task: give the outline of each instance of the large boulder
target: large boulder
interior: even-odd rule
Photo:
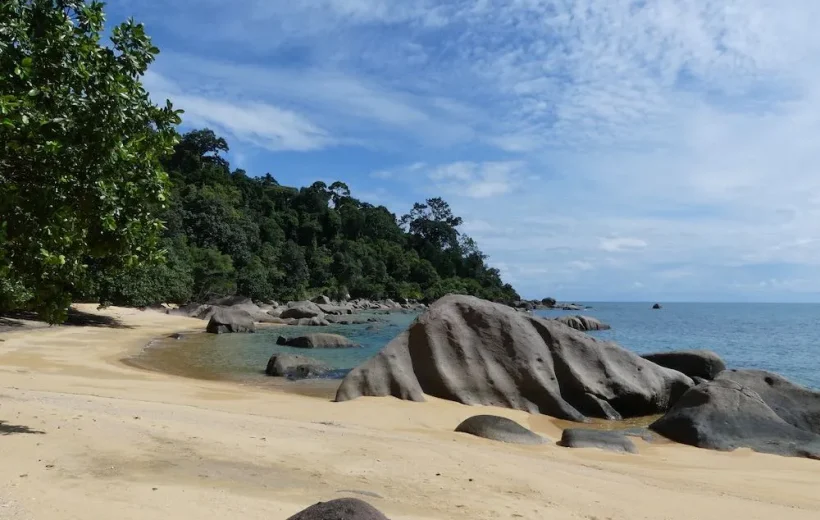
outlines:
[[[266,374],[270,376],[281,377],[287,377],[293,379],[301,379],[321,376],[331,369],[327,364],[321,361],[310,357],[286,353],[274,353],[269,360],[266,369]]]
[[[596,448],[610,451],[626,453],[637,453],[638,451],[633,441],[629,439],[624,431],[612,430],[599,430],[591,429],[569,428],[562,431],[562,437],[558,444],[563,447],[576,448]]]
[[[424,401],[424,394],[468,404],[506,407],[583,422],[587,417],[640,416],[662,413],[693,384],[690,378],[678,372],[658,366],[611,342],[600,341],[555,321],[520,313],[507,306],[468,296],[448,295],[436,302],[404,332],[392,341],[375,356],[349,373],[338,389],[336,400],[343,401],[363,396],[394,396],[405,400]]]
[[[721,378],[698,385],[686,392],[665,415],[651,425],[650,429],[676,442],[714,450],[729,451],[739,448],[749,448],[756,451],[781,455],[806,457],[820,459],[820,435],[797,427],[787,422],[772,409],[757,392],[733,380]]]
[[[762,370],[727,370],[718,375],[717,380],[732,380],[757,393],[767,405],[782,419],[793,426],[820,435],[820,392],[809,389],[793,383],[778,374]]]
[[[354,498],[342,498],[324,502],[320,502],[309,507],[288,518],[287,520],[390,520],[375,508],[362,500]]]
[[[331,301],[330,298],[324,295],[319,295],[312,299],[311,302],[320,305],[331,305]]]
[[[580,315],[569,315],[556,318],[556,320],[574,329],[583,331],[610,330],[610,326],[594,318]]]
[[[287,338],[280,336],[277,341],[278,344],[299,348],[311,349],[322,348],[349,348],[358,347],[359,345],[345,337],[337,334],[316,333],[291,338]]]
[[[465,420],[456,427],[455,431],[465,433],[484,438],[508,443],[525,444],[533,445],[546,443],[546,439],[526,428],[514,421],[504,417],[489,415],[477,415],[469,418]]]
[[[232,333],[255,332],[255,324],[253,318],[246,311],[229,308],[217,308],[211,316],[206,329],[207,333]]]
[[[339,315],[352,314],[352,310],[348,307],[322,304],[317,304],[317,306],[324,314],[329,315]]]
[[[658,365],[678,371],[692,378],[701,378],[707,380],[712,380],[720,373],[726,369],[725,363],[715,352],[708,350],[685,350],[681,351],[675,351],[655,353],[643,355],[644,358]]]
[[[322,317],[325,315],[315,303],[308,301],[299,301],[297,302],[288,302],[287,307],[279,316],[284,319],[291,318],[297,318],[295,319],[306,318]]]

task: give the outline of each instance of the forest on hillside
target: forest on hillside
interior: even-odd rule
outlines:
[[[431,301],[449,293],[469,294],[504,302],[519,299],[511,285],[502,283],[498,270],[487,265],[486,258],[472,239],[458,230],[462,221],[440,197],[414,204],[400,219],[383,206],[376,206],[354,198],[345,184],[316,182],[302,189],[280,185],[273,176],[252,177],[242,170],[233,170],[222,155],[229,150],[227,142],[206,128],[185,134],[171,156],[163,162],[172,184],[166,210],[161,214],[165,227],[162,245],[166,252],[166,262],[123,270],[109,270],[104,261],[91,264],[92,279],[86,297],[96,297],[109,304],[145,306],[161,302],[181,303],[206,301],[221,296],[239,294],[261,301],[298,299],[322,293],[332,298],[409,299]]]
[[[140,81],[159,52],[141,25],[132,19],[106,30],[103,4],[94,0],[12,0],[0,3],[0,310],[33,310],[52,323],[64,320],[71,302],[81,300],[132,306],[199,301],[236,294],[264,301],[298,299],[322,293],[332,297],[399,298],[430,301],[448,293],[464,293],[504,302],[519,299],[512,286],[505,284],[472,239],[458,231],[462,221],[440,197],[417,203],[399,218],[387,209],[354,198],[344,183],[305,182],[301,188],[281,186],[272,175],[257,177],[230,167],[224,156],[229,144],[207,128],[179,135],[183,112],[170,101],[157,105]]]

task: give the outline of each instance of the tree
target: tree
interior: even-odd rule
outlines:
[[[131,20],[112,29],[110,47],[99,42],[104,22],[102,3],[77,0],[4,0],[0,6],[0,206],[5,233],[0,271],[8,277],[0,289],[16,295],[0,295],[0,301],[22,300],[52,323],[64,319],[73,294],[77,293],[86,277],[89,259],[105,259],[111,266],[137,266],[158,256],[162,224],[158,216],[168,195],[168,180],[159,160],[174,149],[179,114],[168,101],[163,108],[153,104],[139,81],[158,52],[140,25]]]

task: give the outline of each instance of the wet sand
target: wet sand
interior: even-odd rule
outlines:
[[[507,445],[452,432],[457,424],[473,414],[492,413],[514,419],[557,441],[565,424],[549,418],[511,410],[466,406],[431,398],[424,404],[385,398],[366,398],[340,403],[222,381],[192,379],[129,367],[120,361],[139,352],[153,338],[205,325],[200,321],[114,307],[98,313],[114,322],[109,326],[62,327],[0,333],[0,439],[0,519],[57,520],[121,517],[127,520],[182,519],[283,519],[314,502],[344,496],[363,497],[395,520],[528,518],[532,519],[640,520],[817,519],[820,515],[820,466],[817,461],[758,454],[743,450],[724,454],[668,443],[650,444],[638,439],[639,455],[614,454],[593,449],[569,450],[550,443],[539,446]]]

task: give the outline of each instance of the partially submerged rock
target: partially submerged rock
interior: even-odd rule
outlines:
[[[358,347],[359,345],[345,337],[337,334],[316,333],[290,338],[286,338],[280,335],[277,340],[277,344],[300,348],[310,349],[323,348],[327,349],[332,348],[349,348]]]
[[[484,438],[503,442],[521,444],[528,444],[532,445],[545,443],[546,439],[526,428],[516,422],[504,417],[489,415],[479,415],[468,418],[458,425],[455,431],[469,434]]]
[[[664,416],[651,425],[650,429],[676,442],[713,450],[730,451],[740,448],[748,448],[761,452],[789,456],[796,456],[820,459],[820,435],[797,427],[786,421],[771,408],[757,392],[733,380],[719,378],[716,380],[701,384],[687,391]]]
[[[655,303],[652,307],[652,309],[657,310],[661,309],[662,307],[659,303]]]
[[[608,330],[611,328],[608,324],[602,323],[601,321],[591,317],[579,315],[568,315],[556,318],[556,320],[576,330],[583,331]]]
[[[337,402],[364,396],[391,396],[414,401],[424,401],[424,394],[468,404],[498,406],[545,414],[582,422],[587,416],[607,417],[613,413],[625,417],[642,416],[665,412],[674,401],[693,384],[690,378],[678,372],[658,366],[611,342],[600,341],[556,322],[520,313],[509,307],[468,296],[450,295],[437,301],[404,332],[391,342],[377,355],[353,370],[345,377],[336,395]]]
[[[325,362],[306,356],[287,353],[276,353],[271,356],[266,367],[266,374],[270,376],[281,377],[286,377],[294,379],[301,379],[321,376],[331,369]]]
[[[695,377],[707,380],[712,380],[720,373],[726,369],[725,363],[715,352],[708,350],[684,350],[680,351],[675,351],[655,353],[643,355],[643,358],[661,366],[675,370],[693,378]]]
[[[307,318],[322,317],[325,315],[315,303],[308,301],[299,301],[297,302],[288,302],[287,307],[279,316],[284,319],[291,318],[301,319],[299,318]]]
[[[253,319],[250,314],[245,311],[241,310],[226,308],[218,308],[213,313],[208,323],[206,330],[209,333],[213,333],[217,334],[224,333],[242,333],[247,332],[251,333],[255,332],[255,324]]]
[[[561,439],[558,444],[565,447],[574,448],[596,448],[610,451],[626,453],[637,453],[638,451],[633,441],[627,437],[626,432],[615,430],[603,430],[572,428],[563,430]]]
[[[353,498],[342,498],[324,502],[320,502],[311,506],[288,518],[287,520],[389,520],[385,515],[369,504],[359,499]]]

